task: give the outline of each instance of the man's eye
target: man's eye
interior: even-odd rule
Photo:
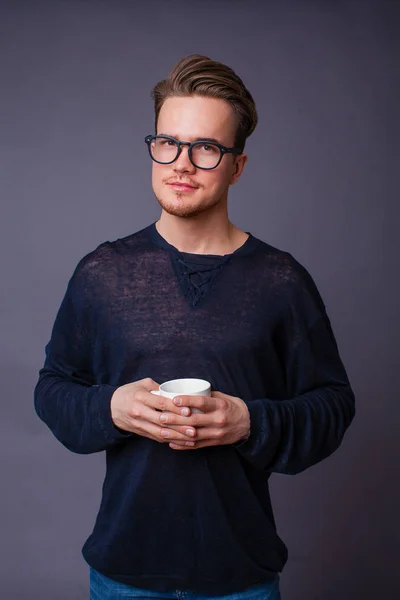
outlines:
[[[219,152],[219,150],[216,146],[208,144],[203,144],[199,146],[201,152],[207,153],[211,154],[211,153],[215,154]]]

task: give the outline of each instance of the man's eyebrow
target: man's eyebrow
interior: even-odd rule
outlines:
[[[212,143],[216,143],[225,146],[221,141],[215,138],[211,137],[197,137],[192,140],[192,142],[202,141],[206,141]],[[178,141],[182,141],[175,135],[161,132],[156,135],[175,137]]]

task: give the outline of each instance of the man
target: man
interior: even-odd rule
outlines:
[[[93,532],[81,550],[90,567],[91,598],[98,600],[133,597],[172,598],[192,597],[279,598],[279,575],[287,559],[287,549],[276,533],[267,480],[272,472],[296,474],[336,451],[354,415],[354,398],[322,300],[310,275],[291,255],[273,247],[234,226],[228,219],[227,200],[229,187],[238,181],[248,160],[243,148],[258,119],[253,99],[239,77],[227,66],[196,54],[182,59],[153,91],[156,116],[156,134],[145,138],[153,164],[152,186],[162,211],[158,222],[125,238],[102,244],[78,263],[57,316],[35,392],[35,410],[65,447],[82,454],[107,450],[107,468],[101,504]],[[184,377],[202,378],[212,383],[212,397],[186,396],[172,400],[152,394],[163,381]]]

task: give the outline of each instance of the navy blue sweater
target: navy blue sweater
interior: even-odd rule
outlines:
[[[182,589],[208,594],[227,594],[273,578],[285,565],[288,550],[277,534],[270,502],[268,479],[272,472],[297,474],[336,451],[354,415],[354,398],[322,300],[310,275],[292,256],[251,236],[238,251],[221,258],[180,253],[160,236],[154,225],[116,242],[106,242],[80,261],[71,279],[57,316],[35,391],[35,410],[62,444],[75,453],[92,453],[105,450],[107,467],[100,509],[92,532],[82,550],[86,562],[106,576],[137,587],[163,591]],[[148,377],[160,382],[181,377],[195,377],[210,380],[213,389],[245,400],[250,413],[251,433],[247,441],[232,445],[176,452],[166,444],[118,429],[111,420],[110,399],[118,386]]]

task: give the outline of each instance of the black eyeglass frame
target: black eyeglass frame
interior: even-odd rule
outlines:
[[[216,142],[211,142],[208,140],[198,140],[194,142],[186,142],[180,141],[171,136],[165,135],[147,135],[145,139],[151,159],[160,164],[171,164],[177,160],[182,150],[182,146],[188,146],[188,155],[191,162],[195,167],[204,170],[212,170],[219,166],[224,155],[227,154],[233,154],[238,155],[242,153],[242,149],[238,148],[228,148]],[[212,167],[201,167],[194,163],[192,156],[192,148],[197,145],[206,145],[217,146],[220,151],[220,157],[216,165]],[[172,161],[164,162],[156,160],[152,154],[150,144],[155,138],[169,139],[177,144],[177,155]]]

